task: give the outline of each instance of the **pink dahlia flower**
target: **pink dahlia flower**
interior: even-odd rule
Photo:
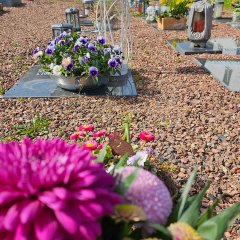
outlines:
[[[12,142],[0,145],[0,239],[5,240],[21,240],[25,239],[42,240],[70,240],[78,239],[85,240],[95,240],[101,233],[100,220],[103,216],[112,214],[114,205],[118,204],[122,199],[112,191],[115,183],[113,177],[105,172],[103,165],[92,161],[94,158],[90,152],[79,148],[77,144],[69,144],[57,138],[49,141],[38,139],[34,142],[26,138],[21,143]]]
[[[125,195],[125,198],[127,202],[134,204],[142,208],[147,216],[148,221],[151,222],[158,223],[162,225],[166,224],[168,218],[171,212],[172,208],[172,200],[169,192],[167,188],[163,182],[159,178],[148,171],[141,168],[130,166],[120,168],[119,172],[120,178],[124,179],[128,176],[135,171],[137,172],[136,178],[127,191]]]
[[[78,131],[83,131],[90,132],[94,131],[94,126],[91,124],[84,124],[86,125],[81,125],[78,129]]]
[[[153,134],[150,132],[144,131],[140,133],[139,136],[140,139],[148,142],[151,141],[153,141],[155,138],[154,134]]]

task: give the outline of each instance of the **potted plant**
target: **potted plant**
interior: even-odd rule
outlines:
[[[232,1],[233,13],[232,21],[235,22],[240,22],[240,1]]]
[[[96,40],[92,40],[86,37],[81,37],[76,33],[71,34],[64,32],[54,39],[55,40],[50,41],[45,51],[41,51],[38,47],[33,50],[33,57],[37,59],[41,66],[41,69],[53,75],[58,77],[58,85],[63,88],[70,90],[75,90],[81,87],[86,88],[94,88],[107,83],[110,74],[120,73],[120,69],[123,58],[122,52],[118,49],[117,50],[112,46],[106,43],[106,40],[99,35]]]
[[[186,21],[187,23],[186,15],[189,5],[192,1],[193,0],[177,0],[179,1],[173,0],[160,0],[161,5],[165,6],[165,11],[161,13],[157,16],[158,27],[162,30],[182,30],[186,28]]]

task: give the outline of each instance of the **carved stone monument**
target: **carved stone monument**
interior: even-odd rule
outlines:
[[[202,48],[206,47],[206,42],[210,39],[211,35],[212,24],[213,6],[210,4],[205,0],[194,0],[194,3],[191,5],[189,14],[188,23],[188,31],[187,29],[188,40],[192,42],[192,47],[202,47]]]

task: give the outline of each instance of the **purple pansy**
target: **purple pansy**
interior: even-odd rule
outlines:
[[[100,36],[97,37],[97,42],[103,45],[107,42],[106,41],[104,37]]]
[[[95,78],[96,76],[97,78],[98,73],[98,69],[95,67],[93,66],[89,68],[89,74],[90,76]]]
[[[103,54],[106,55],[111,53],[111,48],[104,48],[103,50]]]
[[[70,64],[66,66],[66,70],[70,72],[73,68],[74,66],[72,62],[70,63],[68,63]]]
[[[88,49],[93,52],[96,52],[96,48],[93,43],[89,43],[88,45]]]
[[[108,62],[108,66],[112,68],[116,68],[118,66],[118,62],[114,59],[116,58],[111,58]]]
[[[48,56],[52,56],[54,51],[54,47],[52,46],[48,46],[48,47],[45,51],[45,52]]]
[[[38,51],[39,53],[39,47],[36,47],[33,51],[32,53],[33,55],[37,53]]]
[[[88,39],[84,37],[81,37],[77,40],[80,42],[85,45],[86,43],[87,45]]]
[[[119,65],[122,65],[122,58],[118,57],[115,57],[115,59]]]
[[[88,62],[90,58],[90,54],[88,53],[84,56],[83,61],[85,63],[87,63]]]
[[[64,45],[65,44],[65,40],[61,40],[59,41],[58,42],[59,45]]]

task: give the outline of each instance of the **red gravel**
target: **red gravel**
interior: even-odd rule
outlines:
[[[49,137],[58,135],[66,139],[75,128],[82,123],[92,123],[100,128],[111,129],[120,128],[120,119],[125,114],[130,112],[133,116],[133,131],[135,135],[142,130],[148,130],[157,134],[155,143],[159,156],[178,167],[179,172],[174,177],[181,183],[185,182],[194,166],[199,166],[199,184],[208,177],[214,181],[206,199],[206,203],[211,202],[214,197],[226,194],[219,207],[223,208],[240,200],[240,94],[229,91],[221,85],[210,75],[195,64],[194,60],[195,56],[184,56],[176,54],[166,43],[166,39],[179,38],[186,38],[186,31],[160,31],[143,22],[141,18],[132,18],[133,45],[134,53],[131,62],[138,90],[139,97],[131,99],[84,97],[77,99],[62,98],[58,99],[0,99],[0,139],[3,139],[11,134],[13,124],[24,122],[30,119],[38,112],[48,116],[52,121]],[[32,2],[23,0],[24,6],[19,8],[8,8],[6,13],[0,16],[0,85],[6,91],[25,73],[34,62],[31,58],[32,49],[38,45],[44,47],[51,34],[50,24],[65,20],[64,11],[67,7],[74,6],[79,7],[79,2],[47,1],[36,0]],[[214,25],[212,33],[213,37],[239,36],[239,30],[232,29],[226,24],[219,23]],[[240,239],[240,223],[236,221],[232,228],[226,234],[226,239],[233,240]],[[216,58],[239,58],[231,56],[213,55],[202,54],[201,57]],[[168,127],[164,126],[165,120],[170,123]]]

